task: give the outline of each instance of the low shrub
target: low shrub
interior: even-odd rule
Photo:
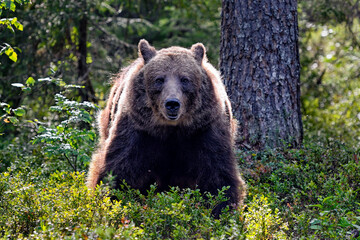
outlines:
[[[251,194],[264,194],[269,196],[271,209],[278,208],[282,217],[289,225],[288,235],[292,238],[329,239],[351,239],[359,237],[360,225],[360,176],[359,151],[339,142],[334,141],[327,144],[315,143],[306,144],[302,149],[295,149],[269,150],[261,152],[239,152],[239,159],[244,177],[249,186],[249,202],[253,201]]]
[[[220,191],[218,196],[204,196],[197,190],[172,188],[169,192],[156,193],[155,185],[150,189],[147,196],[142,195],[136,190],[131,189],[126,186],[120,191],[114,191],[110,193],[106,185],[102,185],[94,191],[88,189],[84,183],[84,173],[55,172],[50,177],[36,182],[32,181],[31,174],[37,174],[35,170],[30,174],[18,170],[17,172],[3,172],[0,176],[0,238],[13,238],[22,239],[26,238],[55,239],[73,238],[92,239],[109,239],[113,238],[128,239],[251,239],[285,239],[287,226],[279,216],[279,211],[270,209],[268,200],[262,196],[253,196],[253,201],[243,209],[231,210],[225,209],[220,219],[214,219],[211,215],[211,208],[223,200],[226,188]],[[117,196],[117,200],[111,200],[111,196]]]

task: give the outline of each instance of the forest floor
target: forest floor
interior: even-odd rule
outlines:
[[[202,195],[198,190],[172,188],[169,192],[157,193],[154,185],[145,196],[125,185],[121,191],[111,192],[105,183],[95,191],[89,191],[85,185],[85,171],[77,171],[65,170],[67,162],[43,155],[40,149],[33,149],[33,154],[27,155],[15,144],[10,144],[1,152],[2,167],[0,175],[0,237],[4,239],[66,239],[205,239],[359,239],[360,223],[360,175],[359,152],[341,143],[334,142],[326,144],[309,143],[300,149],[267,150],[260,152],[250,152],[238,151],[237,155],[241,172],[248,185],[248,192],[245,205],[235,210],[226,209],[219,219],[214,219],[211,215],[211,209],[224,200],[225,188],[220,191],[218,196],[212,197]],[[118,200],[111,200],[109,194],[116,195]]]

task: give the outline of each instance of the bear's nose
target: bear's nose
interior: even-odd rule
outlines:
[[[167,110],[171,112],[175,112],[179,110],[180,106],[180,101],[177,99],[169,99],[165,102],[165,106]]]

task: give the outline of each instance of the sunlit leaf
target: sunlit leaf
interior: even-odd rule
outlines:
[[[9,22],[5,22],[5,23],[7,26],[7,28],[13,32],[15,32],[11,25],[10,26]]]
[[[12,124],[15,124],[19,122],[19,121],[16,117],[12,117],[12,116],[8,118]]]
[[[16,21],[14,24],[14,25],[18,30],[23,31],[23,26],[20,22]]]
[[[15,24],[17,22],[17,18],[15,17],[11,19],[8,20],[11,20],[11,24]]]
[[[35,82],[34,78],[30,77],[26,80],[26,84],[29,85],[33,86],[35,83]]]
[[[67,86],[65,85],[67,84],[63,81],[59,81],[57,85],[61,87]]]
[[[86,58],[86,62],[87,64],[91,64],[93,61],[91,56],[87,56]]]
[[[5,52],[6,56],[7,54],[8,56],[12,61],[16,62],[17,60],[17,54],[14,50],[14,49],[10,47],[11,48],[7,48],[7,50]]]
[[[14,2],[11,2],[10,6],[10,10],[14,12],[15,12],[16,8],[16,6]]]
[[[18,116],[22,116],[27,112],[22,108],[18,108],[14,110],[15,115]]]

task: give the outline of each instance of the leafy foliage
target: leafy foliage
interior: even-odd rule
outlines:
[[[224,196],[225,188],[215,197],[200,194],[199,190],[194,190],[173,188],[168,192],[156,193],[156,186],[152,186],[147,195],[140,194],[138,190],[130,189],[125,183],[121,190],[109,192],[107,185],[103,185],[93,192],[87,189],[84,183],[85,173],[53,172],[55,166],[38,160],[37,156],[26,156],[27,161],[14,161],[11,167],[1,174],[0,199],[1,197],[0,216],[4,216],[0,222],[2,237],[11,236],[19,238],[40,236],[44,238],[54,235],[58,238],[86,236],[90,238],[138,238],[143,239],[166,238],[213,238],[268,239],[335,239],[350,239],[358,234],[360,221],[359,192],[360,173],[358,156],[360,152],[335,141],[330,145],[309,144],[303,150],[285,149],[281,151],[270,150],[256,153],[248,152],[239,152],[239,161],[249,188],[249,193],[244,208],[236,210],[225,210],[219,219],[214,219],[211,215],[211,208],[225,200]],[[111,200],[110,196],[116,196],[116,200]]]
[[[88,153],[93,151],[96,135],[93,129],[88,130],[89,127],[93,119],[89,112],[85,109],[96,109],[95,105],[89,102],[85,102],[79,103],[75,101],[71,101],[61,94],[55,94],[56,105],[51,107],[50,106],[50,111],[56,112],[59,114],[64,114],[65,118],[58,125],[47,127],[42,124],[40,124],[37,135],[33,142],[35,144],[40,142],[44,144],[44,150],[49,156],[58,160],[64,157],[71,167],[73,171],[83,170],[88,164],[90,160],[90,156]]]
[[[61,239],[69,237],[94,239],[103,238],[151,239],[166,238],[182,239],[197,238],[244,238],[248,239],[258,235],[265,238],[276,237],[282,240],[285,236],[283,230],[287,228],[280,220],[278,213],[273,212],[269,207],[264,197],[260,197],[249,205],[247,213],[240,210],[223,212],[221,220],[216,220],[211,217],[211,209],[207,207],[224,200],[223,191],[219,191],[219,196],[205,200],[198,190],[192,190],[186,189],[182,191],[174,187],[169,193],[155,193],[156,186],[152,187],[147,196],[142,195],[138,191],[130,189],[116,193],[120,200],[111,200],[107,187],[103,185],[91,192],[84,184],[84,174],[61,172],[54,173],[49,177],[37,182],[31,180],[34,175],[28,174],[25,168],[14,172],[5,172],[0,175],[0,196],[1,200],[0,217],[0,237],[8,236],[19,238],[54,238]],[[37,171],[31,170],[33,174],[37,175]]]
[[[360,107],[358,103],[360,85],[359,80],[360,76],[358,70],[360,66],[359,55],[360,45],[358,36],[353,32],[358,32],[360,24],[357,17],[360,10],[358,3],[355,1],[321,1],[312,2],[301,2],[299,11],[300,13],[300,28],[301,32],[300,51],[302,69],[301,73],[302,91],[302,106],[303,120],[306,131],[304,136],[309,139],[320,139],[323,143],[329,139],[335,139],[359,147]]]
[[[4,0],[0,2],[0,17],[2,17],[3,11],[10,11],[15,12],[16,8],[16,6],[15,2],[22,5],[23,4],[27,4],[31,1],[27,0]],[[1,18],[0,21],[0,28],[3,24],[8,29],[14,33],[15,31],[13,27],[20,31],[23,31],[23,25],[18,21],[17,17],[12,17],[14,18]],[[5,45],[2,45],[0,51],[0,56],[5,53],[13,62],[17,62],[17,54],[11,46],[7,43],[1,43]]]
[[[244,152],[240,153],[241,166],[248,184],[250,185],[249,196],[251,202],[251,194],[267,193],[274,207],[279,209],[289,226],[291,238],[298,238],[307,236],[317,239],[331,239],[338,238],[345,239],[357,232],[360,221],[360,197],[358,192],[360,179],[359,151],[337,142],[326,145],[312,143],[299,150],[292,149],[280,151],[270,150],[258,153]]]
[[[0,104],[3,110],[4,112],[5,110],[5,115],[1,116],[0,119],[1,120],[2,120],[6,123],[10,123],[15,124],[19,122],[18,118],[16,117],[20,117],[24,115],[25,114],[25,110],[21,107],[14,109],[11,108],[9,104],[5,103],[2,103]]]

